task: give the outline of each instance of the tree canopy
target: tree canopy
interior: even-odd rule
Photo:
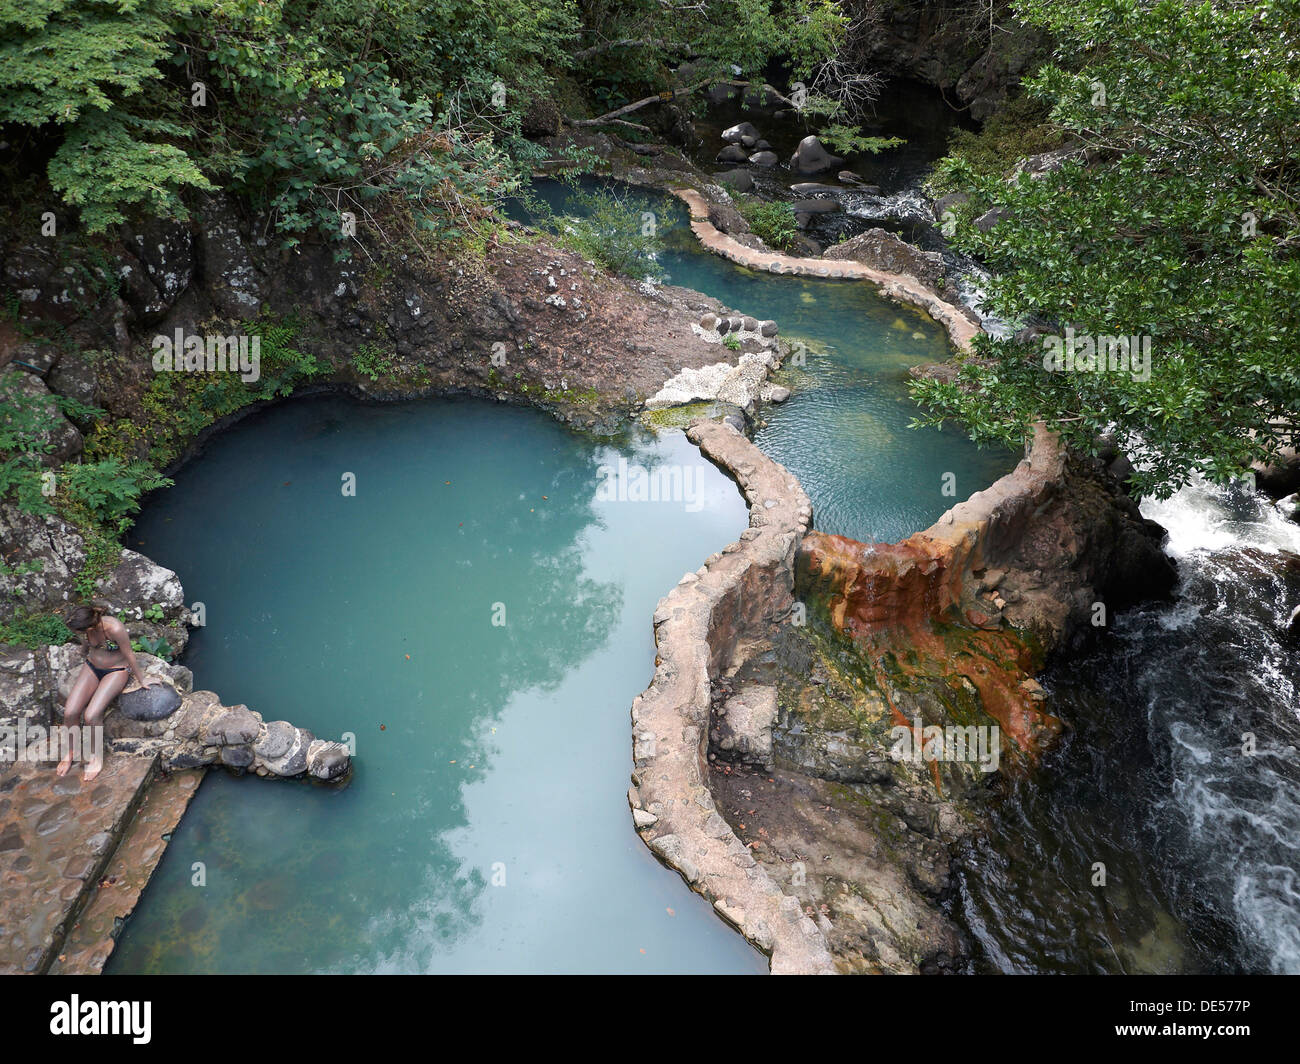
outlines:
[[[1040,326],[1006,339],[983,338],[956,380],[917,382],[913,394],[933,412],[926,420],[958,419],[978,438],[1018,444],[1030,422],[1041,417],[1081,448],[1094,450],[1098,436],[1112,432],[1140,458],[1136,484],[1140,492],[1167,495],[1196,472],[1218,480],[1239,476],[1252,460],[1268,461],[1294,440],[1300,400],[1300,4],[1297,0],[1016,0],[1018,18],[1049,31],[1057,43],[1054,58],[1027,81],[1027,91],[1051,105],[1050,120],[1067,138],[1059,170],[984,175],[954,156],[942,177],[970,189],[973,199],[951,219],[954,243],[985,260],[996,273],[988,285],[988,308],[1014,323]],[[1106,337],[1132,337],[1150,350],[1149,375],[1138,363],[1105,357]],[[1053,359],[1073,337],[1074,370]],[[973,218],[992,207],[1002,211],[975,227]]]
[[[268,210],[287,245],[313,231],[343,242],[343,212],[362,218],[386,205],[402,204],[417,225],[453,236],[511,190],[541,151],[520,135],[523,115],[564,75],[581,73],[582,90],[599,106],[619,106],[670,84],[670,67],[690,59],[704,76],[732,75],[733,63],[754,73],[778,51],[806,66],[833,50],[842,18],[831,0],[167,0],[0,0],[0,126],[33,157],[47,158],[47,179],[91,233],[102,232],[136,212],[184,218],[189,192],[228,186]]]

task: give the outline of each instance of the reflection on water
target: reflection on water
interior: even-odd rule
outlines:
[[[792,399],[766,413],[770,423],[755,434],[755,443],[797,475],[812,500],[816,528],[863,541],[896,541],[930,525],[949,508],[1013,469],[1020,456],[1003,450],[980,450],[960,431],[909,428],[919,411],[908,395],[909,368],[952,357],[945,332],[923,313],[884,301],[868,283],[781,276],[737,266],[702,249],[689,228],[687,209],[673,197],[616,186],[637,209],[653,210],[666,248],[661,259],[669,283],[695,289],[757,318],[777,320],[784,339],[804,345],[803,367],[790,360],[776,378],[794,389]],[[553,180],[534,181],[534,194],[554,211],[574,213],[581,209],[569,185]]]
[[[346,789],[212,775],[204,783],[111,960],[115,972],[764,971],[767,963],[635,838],[624,797],[630,769],[629,706],[654,669],[650,615],[665,590],[746,527],[746,510],[735,488],[679,435],[633,441],[617,451],[573,435],[540,413],[484,403],[440,402],[363,406],[334,398],[298,401],[249,418],[176,478],[136,527],[140,547],[179,572],[190,598],[206,603],[208,621],[186,658],[198,685],[328,737],[356,735],[356,769]],[[697,468],[703,506],[596,501],[597,467],[617,452],[645,466],[667,461]],[[339,490],[345,472],[356,474],[356,497]]]

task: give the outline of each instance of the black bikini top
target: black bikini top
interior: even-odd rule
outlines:
[[[91,643],[87,634],[86,648],[88,653],[88,649],[103,649],[112,652],[117,652],[121,649],[118,643],[106,635],[106,641],[102,644],[95,644]]]

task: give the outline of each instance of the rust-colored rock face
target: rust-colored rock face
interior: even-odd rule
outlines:
[[[1093,474],[1072,467],[1060,442],[1040,426],[1028,457],[1011,474],[947,512],[932,527],[896,544],[865,544],[840,536],[809,532],[797,555],[796,592],[824,614],[833,628],[854,640],[885,691],[926,686],[941,697],[924,702],[960,714],[961,698],[948,699],[941,687],[978,696],[979,707],[1023,753],[1033,755],[1060,730],[1060,722],[1045,711],[1043,691],[1032,678],[1049,652],[1074,637],[1098,615],[1096,606],[1169,591],[1176,574],[1160,549],[1160,531]],[[907,714],[894,706],[901,723],[912,724]]]

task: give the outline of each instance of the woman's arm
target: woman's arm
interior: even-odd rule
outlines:
[[[117,642],[128,663],[131,673],[143,688],[149,686],[152,678],[146,678],[140,669],[132,648],[130,636],[124,624],[114,618],[105,618],[104,623],[106,632]]]

